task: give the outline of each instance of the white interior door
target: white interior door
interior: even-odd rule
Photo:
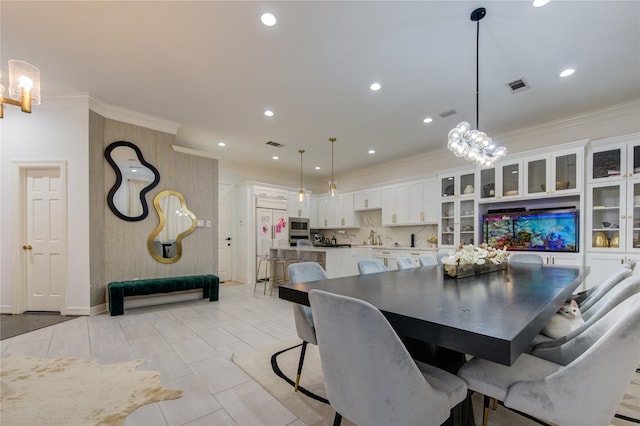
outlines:
[[[218,190],[218,275],[221,281],[225,281],[233,279],[231,275],[232,267],[232,239],[230,218],[232,214],[231,209],[232,204],[231,200],[232,192],[232,185],[228,184],[220,183]]]
[[[64,210],[61,187],[60,169],[32,169],[27,171],[26,180],[26,243],[22,248],[27,251],[26,262],[26,276],[27,310],[32,311],[61,311],[62,303],[62,296],[66,277],[62,253],[63,225]]]

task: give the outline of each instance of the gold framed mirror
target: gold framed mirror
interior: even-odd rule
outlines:
[[[150,235],[148,239],[148,249],[152,257],[158,261],[164,263],[173,263],[179,260],[182,254],[182,239],[194,231],[197,225],[197,217],[187,208],[185,200],[182,194],[176,191],[170,190],[166,190],[157,194],[154,198],[153,203],[159,218],[159,224]]]

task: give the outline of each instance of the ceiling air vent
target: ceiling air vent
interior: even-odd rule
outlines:
[[[458,112],[454,109],[451,109],[451,110],[440,113],[439,115],[441,118],[445,118],[455,114]]]
[[[282,144],[272,141],[267,141],[266,144],[274,147],[281,148],[285,146],[286,145]]]
[[[507,84],[507,85],[512,93],[518,93],[525,90],[529,89],[530,87],[527,82],[523,79],[519,79],[511,82]]]

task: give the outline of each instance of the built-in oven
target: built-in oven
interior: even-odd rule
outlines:
[[[289,241],[291,246],[296,246],[298,240],[310,240],[310,224],[308,218],[289,217]]]

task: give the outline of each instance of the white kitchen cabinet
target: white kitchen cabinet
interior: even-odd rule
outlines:
[[[593,142],[589,150],[587,172],[587,178],[590,183],[595,183],[639,177],[640,173],[640,133],[633,134]]]
[[[465,199],[443,198],[440,204],[440,214],[441,216],[439,230],[440,235],[439,240],[439,246],[442,248],[456,248],[461,244],[477,244],[477,209],[476,202],[474,198]]]
[[[567,150],[555,151],[550,154],[541,154],[527,157],[524,161],[524,178],[523,187],[525,197],[536,197],[557,196],[571,194],[579,194],[582,189],[582,175],[584,156],[583,152],[585,148],[576,148]]]
[[[334,197],[326,196],[317,197],[318,224],[317,229],[358,228],[359,224],[353,209],[353,193],[346,193],[342,194],[338,194]]]
[[[319,205],[317,196],[311,196],[310,199],[310,228],[313,229],[318,229],[319,227],[318,205]]]
[[[419,256],[423,254],[435,254],[435,250],[406,249],[400,248],[401,249],[391,248],[381,248],[379,249],[373,249],[373,257],[383,261],[388,270],[397,270],[396,259],[402,257],[410,257],[415,261],[416,267],[420,267]]]
[[[333,214],[333,209],[329,207],[329,197],[326,195],[317,198],[317,218],[318,216],[317,227],[319,229],[324,229],[331,228],[333,224],[334,219]]]
[[[382,203],[381,194],[382,192],[380,188],[373,188],[375,189],[370,189],[358,191],[354,192],[354,211],[363,211],[368,210],[379,209],[382,207]]]
[[[557,253],[536,253],[542,257],[545,264],[551,265],[574,266],[582,266],[583,262],[583,256],[579,253]]]
[[[339,194],[334,198],[333,209],[334,220],[333,221],[335,228],[355,228],[359,227],[359,223],[354,212],[354,192]]]
[[[382,189],[382,226],[403,226],[418,225],[430,223],[438,223],[439,219],[439,214],[437,206],[433,201],[437,195],[437,181],[434,179],[425,179],[386,187]]]
[[[409,224],[410,194],[409,184],[401,184],[382,188],[382,226],[394,226]]]
[[[287,207],[289,217],[306,218],[310,218],[311,204],[311,194],[308,192],[305,193],[304,203],[299,203],[299,197],[298,192],[290,191],[288,194],[288,209]]]
[[[253,196],[260,197],[276,198],[279,199],[288,200],[288,191],[284,189],[272,188],[268,187],[256,186],[252,186]]]

